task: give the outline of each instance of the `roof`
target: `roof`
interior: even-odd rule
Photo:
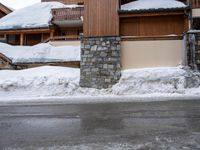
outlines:
[[[61,3],[57,2],[45,2],[41,3],[38,3],[31,6],[26,7],[15,11],[0,19],[0,30],[9,30],[32,29],[49,28],[52,18],[51,9],[56,8],[61,8],[68,7],[73,8],[71,7],[76,7],[76,5],[65,5]]]
[[[0,58],[4,56],[4,59],[8,58],[7,59],[7,61],[11,61],[13,63],[12,64],[31,63],[53,62],[65,62],[80,61],[80,46],[52,46],[51,44],[47,43],[42,43],[32,46],[14,46],[0,42]]]
[[[8,14],[12,12],[13,10],[10,8],[6,6],[1,3],[0,4],[0,10],[6,14]]]
[[[147,11],[148,12],[155,11],[172,10],[182,10],[187,8],[187,6],[182,2],[175,0],[138,0],[133,2],[132,2],[122,5],[121,8],[120,12],[143,12]]]

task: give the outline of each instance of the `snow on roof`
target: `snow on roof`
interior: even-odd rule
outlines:
[[[44,43],[33,46],[12,46],[4,43],[0,43],[0,53],[1,53],[12,60],[13,63],[27,63],[46,62],[56,62],[75,61],[80,61],[80,46],[62,46],[56,47],[51,45],[47,43]]]
[[[185,4],[179,1],[175,0],[138,0],[133,2],[132,2],[122,5],[121,10],[133,11],[140,10],[159,9],[163,9],[180,8],[185,8],[186,6]]]
[[[66,7],[73,8],[78,6],[76,5],[65,5],[59,2],[45,2],[41,3],[38,3],[31,6],[26,7],[15,11],[6,16],[1,19],[0,20],[0,30],[19,29],[38,28],[48,28],[49,26],[49,24],[52,18],[51,9],[56,8],[61,8]]]

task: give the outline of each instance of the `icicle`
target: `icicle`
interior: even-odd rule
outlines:
[[[183,52],[182,59],[183,57],[182,65],[186,66],[189,65],[188,61],[187,57],[188,59],[187,53],[188,55],[187,41],[187,34],[185,34],[183,38],[184,51]]]
[[[195,70],[199,69],[197,68],[196,59],[196,39],[195,34],[190,34],[189,37],[190,48],[191,56],[191,63],[194,70]]]

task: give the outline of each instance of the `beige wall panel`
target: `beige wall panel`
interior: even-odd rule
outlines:
[[[195,17],[200,17],[200,9],[193,9],[192,12],[192,16]]]
[[[158,67],[173,67],[184,63],[184,44],[183,40],[164,40],[162,41],[122,41],[121,58],[122,69],[130,69],[139,68]]]
[[[80,46],[80,41],[53,41],[49,42],[51,45],[56,46]]]

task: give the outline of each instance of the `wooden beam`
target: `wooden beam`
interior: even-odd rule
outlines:
[[[0,10],[6,14],[8,14],[12,12],[12,10],[11,10],[5,6],[0,3]]]
[[[50,29],[48,28],[44,29],[31,29],[17,30],[2,30],[1,29],[0,34],[19,34],[23,33],[27,34],[31,33],[30,34],[45,33],[50,33]]]
[[[183,35],[178,35],[176,36],[123,36],[121,37],[122,41],[146,41],[161,40],[181,40],[183,39]]]
[[[54,36],[54,34],[55,30],[53,29],[51,29],[50,34],[50,36],[51,40]]]
[[[178,12],[168,12],[160,13],[162,12],[156,13],[158,12],[154,13],[153,12],[151,13],[122,13],[118,14],[120,15],[120,18],[133,17],[142,17],[157,16],[167,16],[171,15],[169,16],[178,15],[184,15],[184,12],[182,11]]]

